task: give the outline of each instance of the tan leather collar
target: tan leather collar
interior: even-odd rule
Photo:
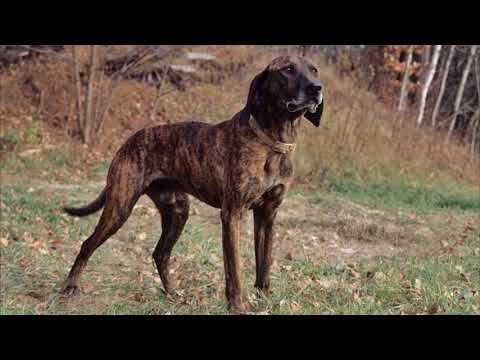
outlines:
[[[274,151],[280,153],[287,154],[292,152],[295,150],[296,144],[294,143],[284,143],[279,141],[273,140],[266,134],[264,132],[252,115],[251,117],[250,115],[249,124],[251,128],[264,144],[268,146]]]

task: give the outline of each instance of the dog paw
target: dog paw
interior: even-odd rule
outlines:
[[[174,288],[170,288],[166,289],[162,289],[163,293],[165,294],[167,298],[173,299],[177,299],[182,296],[181,295],[179,291],[178,291]]]
[[[254,313],[252,310],[252,305],[248,302],[238,302],[234,303],[230,303],[229,308],[230,313],[233,315],[253,315]]]
[[[267,298],[270,296],[271,292],[270,287],[267,285],[259,285],[255,284],[256,294],[262,298]]]
[[[66,285],[60,290],[60,294],[64,296],[69,297],[76,295],[80,293],[80,290],[78,286],[74,285]]]

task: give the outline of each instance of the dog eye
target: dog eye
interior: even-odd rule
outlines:
[[[289,73],[293,73],[294,71],[294,67],[291,65],[290,65],[286,67],[285,70],[286,71]]]
[[[312,67],[311,70],[314,74],[318,74],[318,70],[316,68]]]

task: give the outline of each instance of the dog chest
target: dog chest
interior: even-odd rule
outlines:
[[[264,169],[266,178],[275,184],[276,180],[279,180],[291,177],[293,174],[293,164],[290,158],[287,154],[273,154],[266,158]]]

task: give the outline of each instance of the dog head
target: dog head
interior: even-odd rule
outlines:
[[[304,57],[290,56],[282,56],[275,59],[268,65],[266,69],[257,75],[253,80],[251,84],[247,101],[247,109],[253,114],[264,109],[272,113],[285,114],[291,117],[300,117],[302,115],[316,126],[319,126],[323,110],[323,98],[322,85],[319,79],[318,68],[310,61]]]

